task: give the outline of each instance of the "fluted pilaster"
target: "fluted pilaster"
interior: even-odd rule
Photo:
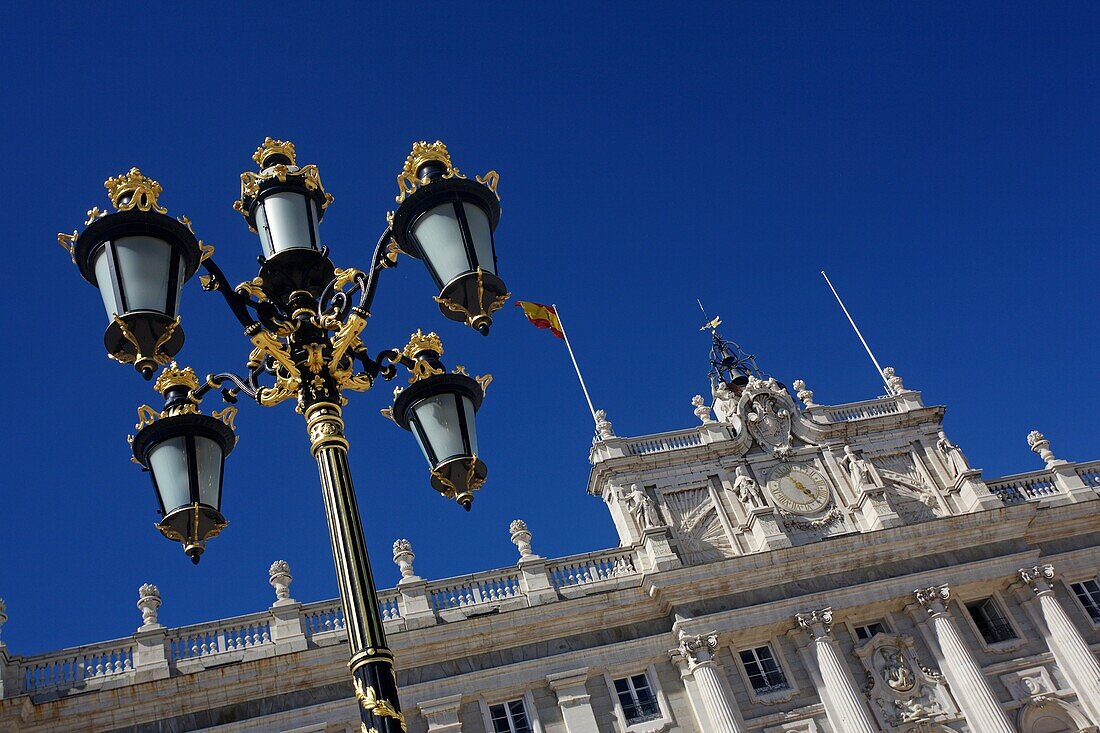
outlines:
[[[954,619],[949,613],[950,589],[947,584],[914,591],[916,599],[930,617],[930,622],[944,661],[943,670],[957,697],[970,727],[983,733],[1016,733],[996,698],[980,667],[964,643]]]
[[[1077,694],[1080,703],[1093,723],[1100,724],[1100,665],[1080,632],[1069,617],[1054,591],[1055,572],[1052,566],[1048,564],[1019,570],[1019,577],[1035,593],[1042,617],[1047,627],[1046,640],[1056,661]]]
[[[822,697],[830,723],[835,730],[853,733],[877,733],[878,729],[850,672],[840,655],[831,636],[833,616],[830,607],[819,610],[796,614],[796,622],[812,639],[814,651],[825,692]]]

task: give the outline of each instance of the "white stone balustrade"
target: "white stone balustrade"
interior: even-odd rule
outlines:
[[[547,571],[554,587],[560,591],[636,574],[637,568],[634,551],[628,548],[616,548],[611,550],[572,556],[551,562],[548,566]]]

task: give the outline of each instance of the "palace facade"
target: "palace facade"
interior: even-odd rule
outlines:
[[[518,552],[516,565],[443,581],[416,576],[413,547],[401,540],[393,546],[402,581],[381,594],[381,611],[398,664],[401,699],[410,733],[1047,733],[1097,731],[1100,724],[1100,500],[1100,460],[1081,464],[1059,459],[1039,432],[1027,436],[1038,470],[1018,475],[985,479],[943,431],[944,407],[927,405],[889,369],[890,395],[852,404],[820,406],[801,380],[791,390],[763,375],[715,382],[712,405],[696,398],[694,427],[641,437],[619,437],[601,412],[587,492],[605,506],[621,540],[618,547],[570,557],[543,558],[524,521],[507,528]],[[20,656],[0,643],[0,733],[59,731],[359,733],[359,717],[346,666],[346,645],[339,602],[300,603],[291,596],[291,568],[277,561],[268,574],[276,595],[271,607],[253,614],[176,629],[158,624],[159,592],[151,585],[140,589],[141,626],[129,637],[36,656]]]

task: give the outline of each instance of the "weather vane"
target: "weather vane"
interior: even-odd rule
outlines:
[[[747,353],[737,343],[723,337],[717,330],[722,323],[720,316],[710,317],[699,299],[696,299],[706,321],[699,331],[710,331],[712,340],[709,358],[711,367],[709,375],[713,388],[717,388],[718,384],[722,383],[731,388],[740,388],[747,384],[749,375],[762,379],[766,377],[758,366],[754,355]]]

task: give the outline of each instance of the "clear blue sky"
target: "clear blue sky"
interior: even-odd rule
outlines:
[[[237,421],[241,442],[227,464],[223,510],[232,523],[196,567],[156,530],[151,482],[128,459],[136,406],[157,398],[146,382],[102,354],[102,306],[54,238],[81,225],[87,208],[106,205],[103,179],[137,165],[163,184],[170,213],[186,213],[235,282],[252,277],[260,245],[231,207],[252,152],[265,135],[291,139],[336,196],[321,232],[339,266],[364,265],[396,192],[395,178],[413,139],[445,139],[464,173],[500,170],[504,213],[497,235],[500,268],[515,297],[560,305],[593,396],[623,435],[640,435],[693,425],[690,397],[706,388],[706,349],[696,297],[726,320],[725,333],[757,353],[764,369],[787,383],[802,377],[825,404],[875,397],[883,388],[817,272],[828,269],[879,354],[932,404],[948,404],[948,433],[989,476],[1040,468],[1024,441],[1029,429],[1043,429],[1059,457],[1100,458],[1094,394],[1100,348],[1096,332],[1100,185],[1099,12],[1095,4],[662,4],[529,3],[265,4],[112,5],[36,3],[7,15],[3,28],[6,264],[3,402],[7,409],[0,528],[0,593],[10,608],[2,638],[19,654],[128,635],[138,624],[136,588],[154,581],[165,596],[160,620],[172,626],[260,610],[274,599],[265,572],[275,558],[291,562],[294,597],[308,601],[336,596],[324,515],[302,421],[289,402],[274,410],[243,404]],[[419,575],[433,579],[511,564],[508,520],[526,518],[538,553],[555,556],[612,546],[617,540],[602,503],[584,494],[591,423],[563,345],[507,307],[487,340],[440,317],[426,270],[407,259],[383,279],[366,340],[372,351],[401,343],[419,325],[441,332],[448,362],[496,376],[478,422],[490,478],[470,515],[433,493],[414,441],[377,414],[390,400],[390,387],[352,396],[346,411],[355,476],[380,586],[397,581],[389,546],[399,536],[413,541]],[[250,348],[218,295],[200,292],[196,278],[186,287],[182,310],[188,342],[179,359],[202,373],[240,368]]]

